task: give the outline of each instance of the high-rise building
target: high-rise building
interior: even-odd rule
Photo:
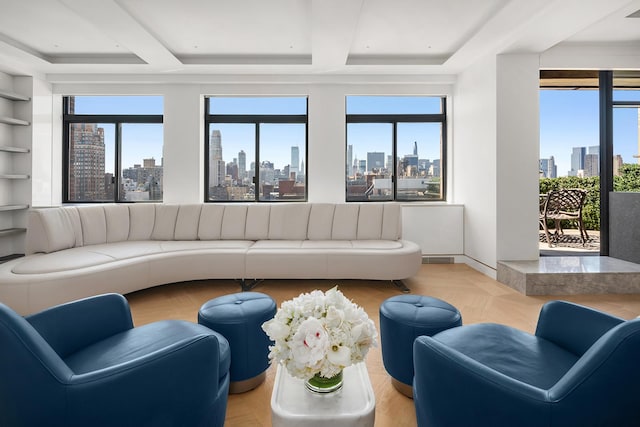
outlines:
[[[69,199],[80,201],[97,201],[106,199],[105,188],[105,152],[104,129],[93,123],[75,123],[71,126],[70,133],[69,168]]]
[[[352,176],[353,174],[353,166],[352,168],[353,162],[353,146],[354,145],[350,144],[347,146],[346,161],[346,176]]]
[[[291,161],[289,171],[290,174],[293,173],[297,176],[299,175],[300,170],[299,147],[297,146],[292,146],[291,149]]]
[[[594,177],[599,176],[599,154],[585,154],[584,171],[584,177]]]
[[[358,171],[360,174],[364,174],[366,172],[367,168],[367,161],[363,159],[364,160],[358,160],[357,163],[357,167]]]
[[[218,130],[212,130],[209,145],[209,187],[215,187],[223,185],[225,178],[226,166],[222,154],[221,132]]]
[[[438,177],[440,176],[440,159],[434,159],[430,166],[429,173],[431,176]]]
[[[366,165],[367,171],[372,172],[379,172],[384,169],[385,161],[385,156],[384,152],[368,152],[367,155]]]
[[[541,177],[548,178],[557,178],[557,165],[555,165],[555,160],[553,156],[549,156],[551,157],[547,159],[539,159],[539,163],[540,167]]]
[[[572,149],[571,162],[571,169],[568,173],[569,176],[579,176],[584,177],[599,176],[599,146],[590,146],[588,147],[575,147]]]
[[[243,149],[238,154],[238,181],[243,182],[246,177],[246,154]]]
[[[121,187],[124,195],[124,200],[131,201],[154,200],[162,200],[163,192],[163,165],[156,165],[155,158],[145,158],[142,165],[136,164],[132,167],[122,169],[122,178],[127,183]]]
[[[568,173],[569,176],[578,176],[579,171],[584,170],[584,159],[586,152],[586,147],[573,147],[572,151],[571,160],[571,169]]]
[[[613,161],[613,175],[616,176],[620,176],[620,168],[623,164],[623,159],[621,155],[618,154],[614,156]]]

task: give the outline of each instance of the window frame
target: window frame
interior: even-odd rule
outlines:
[[[204,96],[205,107],[204,134],[204,193],[203,197],[205,203],[280,203],[287,202],[292,203],[307,202],[309,189],[308,156],[309,127],[308,122],[308,96],[291,95],[290,97],[305,98],[305,106],[306,114],[211,114],[210,107],[210,99],[218,97],[230,98],[234,96],[218,95]],[[255,134],[254,140],[255,168],[253,180],[254,190],[254,200],[209,200],[209,176],[210,166],[209,161],[210,125],[215,123],[226,124],[244,124],[253,125]],[[305,179],[304,198],[300,199],[260,200],[259,182],[260,178],[260,124],[305,124],[305,153],[304,157],[305,171]],[[242,97],[278,98],[278,96],[268,96],[246,95]]]
[[[94,203],[98,204],[113,203],[154,203],[162,202],[162,200],[136,201],[120,200],[120,189],[122,170],[121,160],[122,142],[122,134],[121,129],[123,124],[163,124],[164,114],[69,114],[69,99],[76,95],[66,95],[62,97],[63,105],[63,127],[62,132],[63,158],[62,203]],[[111,200],[89,200],[70,200],[69,195],[70,149],[70,126],[75,123],[98,124],[114,124],[114,173],[113,175],[114,193]],[[111,95],[99,95],[102,96],[113,96]]]
[[[394,160],[391,173],[391,182],[393,186],[393,200],[348,200],[348,182],[345,175],[345,203],[392,202],[412,203],[419,202],[446,202],[447,176],[447,96],[433,96],[425,95],[422,97],[436,97],[441,99],[441,113],[427,113],[409,114],[405,113],[397,114],[350,114],[346,113],[345,128],[345,170],[346,168],[346,154],[348,149],[349,143],[347,136],[347,128],[349,124],[367,123],[372,124],[392,124],[392,155]],[[440,166],[440,175],[441,197],[437,199],[428,199],[398,198],[397,170],[397,129],[399,123],[440,123],[442,135]],[[368,95],[352,95],[365,97]],[[345,99],[345,107],[347,101],[348,95]],[[407,98],[413,95],[406,95]]]

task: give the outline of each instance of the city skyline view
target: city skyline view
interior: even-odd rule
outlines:
[[[250,185],[248,173],[255,158],[256,134],[260,137],[258,158],[263,167],[275,171],[275,175],[266,175],[269,184],[276,186],[280,179],[288,179],[293,171],[298,178],[306,175],[306,123],[224,123],[225,116],[277,115],[306,116],[307,97],[212,97],[207,99],[220,123],[210,123],[208,133],[215,129],[220,132],[223,166],[219,172],[226,176],[233,173],[233,165],[238,169],[240,153],[245,160],[239,184]],[[378,174],[378,185],[388,186],[381,179],[390,177],[394,169],[399,178],[439,177],[442,142],[442,124],[430,122],[369,123],[362,121],[347,124],[345,139],[346,176],[356,180],[356,174]],[[540,165],[548,165],[552,156],[559,177],[569,175],[596,176],[599,170],[592,166],[598,159],[599,129],[598,91],[594,90],[540,90]],[[127,115],[162,115],[164,99],[160,96],[78,96],[73,98],[73,114],[125,116],[121,123],[120,168],[124,171],[154,160],[156,167],[163,167],[163,125],[159,123],[125,123]],[[345,101],[345,111],[351,115],[437,114],[442,111],[441,99],[437,97],[348,96]],[[637,108],[614,108],[614,157],[618,163],[638,163],[639,114]],[[115,123],[95,123],[96,128],[101,129],[104,146],[104,174],[115,174]],[[640,100],[637,91],[614,91],[614,100]],[[292,162],[292,147],[297,147],[298,162]],[[416,162],[416,171],[403,170],[410,162]],[[577,156],[581,159],[581,171],[574,170]],[[371,159],[376,159],[374,166]]]
[[[571,169],[571,157],[575,148],[586,147],[599,147],[599,102],[597,90],[546,90],[540,90],[540,159],[548,159],[553,156],[557,169],[557,177],[568,176]],[[634,157],[638,155],[639,133],[639,114],[637,108],[614,108],[614,158],[620,154],[623,163],[639,163],[639,159]],[[627,100],[640,101],[640,91],[614,91],[614,100]]]

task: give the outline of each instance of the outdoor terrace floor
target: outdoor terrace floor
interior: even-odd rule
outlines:
[[[535,261],[499,261],[497,268],[497,280],[513,288],[526,295],[563,295],[586,294],[640,294],[640,265],[614,258],[599,256],[599,231],[588,231],[589,240],[584,246],[580,241],[577,230],[565,230],[565,236],[561,236],[557,243],[549,247],[543,233],[540,234],[540,258]]]

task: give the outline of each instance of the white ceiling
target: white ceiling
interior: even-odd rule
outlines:
[[[640,18],[626,18],[640,9],[639,0],[268,0],[0,0],[0,71],[15,73],[63,74],[67,73],[278,74],[455,74],[486,53],[541,52],[558,45],[623,44],[640,47]]]

